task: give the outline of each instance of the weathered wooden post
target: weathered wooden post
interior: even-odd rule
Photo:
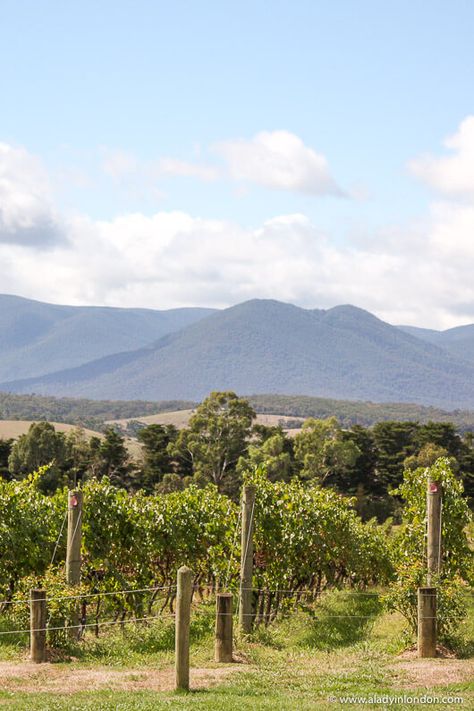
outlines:
[[[442,495],[442,488],[440,482],[429,479],[427,489],[427,585],[431,585],[433,576],[440,573],[441,553],[441,517]]]
[[[253,557],[254,510],[255,506],[256,489],[254,485],[249,484],[243,487],[242,510],[241,556],[239,601],[239,624],[242,631],[246,633],[251,632],[253,623],[252,606]]]
[[[441,548],[442,542],[441,533],[442,489],[441,482],[429,479],[427,487],[427,587],[419,587],[418,592],[418,658],[436,657],[437,635],[437,588],[431,586],[434,578],[441,572]]]
[[[38,663],[44,662],[46,658],[46,621],[47,617],[46,598],[46,593],[44,589],[31,589],[30,594],[30,653],[32,661]]]
[[[178,571],[177,580],[176,616],[175,623],[175,685],[177,690],[189,690],[189,649],[190,617],[192,594],[192,585],[193,575],[191,570],[187,566],[182,566]]]
[[[68,520],[67,543],[66,568],[66,580],[69,585],[73,586],[79,584],[81,580],[81,552],[82,530],[83,494],[81,491],[69,491],[68,496]]]
[[[81,581],[81,554],[82,532],[83,495],[82,491],[73,490],[68,492],[68,520],[67,541],[66,564],[66,580],[68,585],[73,586],[79,585]],[[70,634],[71,638],[76,639],[80,637],[80,624],[79,603],[71,616],[71,625]]]
[[[215,637],[215,662],[233,662],[233,597],[231,593],[218,593],[216,597],[216,614]]]
[[[418,657],[423,658],[436,657],[437,632],[437,589],[433,587],[422,587],[418,589]]]

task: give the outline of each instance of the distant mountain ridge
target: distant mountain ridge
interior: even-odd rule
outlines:
[[[474,408],[474,364],[426,338],[384,322],[368,312],[350,305],[338,306],[327,310],[305,309],[273,300],[252,300],[208,315],[139,348],[102,357],[73,368],[68,368],[42,376],[0,383],[1,390],[101,399],[137,399],[156,400],[175,399],[200,400],[212,390],[230,389],[241,392],[313,395],[327,398],[370,400],[376,402],[408,402],[450,408]]]
[[[460,326],[441,331],[408,326],[399,326],[400,329],[416,337],[438,346],[446,350],[457,357],[470,362],[474,362],[474,323],[468,325]]]
[[[122,351],[135,350],[212,313],[214,309],[196,308],[186,308],[163,311],[148,309],[130,309],[124,308],[68,306],[48,304],[16,296],[0,294],[0,381],[39,376],[79,365],[101,357]]]

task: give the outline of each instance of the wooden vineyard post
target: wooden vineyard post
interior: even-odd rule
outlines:
[[[441,523],[442,489],[440,482],[429,480],[427,490],[427,585],[431,585],[433,576],[440,573],[441,553]]]
[[[68,491],[68,519],[67,542],[66,565],[66,581],[68,585],[73,586],[79,585],[81,581],[81,555],[82,533],[83,495],[82,491]],[[80,635],[80,629],[79,625],[80,619],[78,605],[71,617],[71,625],[70,636],[77,639]]]
[[[243,488],[242,511],[241,557],[239,601],[239,625],[241,630],[246,633],[250,633],[253,625],[252,604],[253,560],[253,542],[254,520],[254,513],[256,490],[254,485],[245,485]]]
[[[442,489],[440,482],[429,479],[427,486],[427,587],[419,587],[418,592],[418,657],[423,658],[436,657],[437,635],[437,588],[432,586],[433,579],[441,572],[441,548],[442,544],[441,533]]]
[[[44,662],[46,658],[46,620],[47,616],[46,609],[46,593],[44,589],[32,589],[30,592],[30,653],[32,661],[38,663]]]
[[[178,571],[177,580],[176,616],[175,623],[175,686],[177,690],[189,690],[189,645],[190,623],[190,615],[192,595],[192,585],[193,575],[191,570],[187,566],[183,566]]]
[[[437,622],[436,617],[437,611],[436,596],[437,592],[436,588],[430,587],[418,588],[418,657],[423,658],[436,657],[437,629]]]
[[[216,615],[215,638],[215,662],[233,662],[233,597],[231,593],[218,593],[216,597]]]
[[[79,584],[81,580],[81,555],[82,525],[83,495],[81,491],[69,491],[68,496],[68,519],[67,542],[66,571],[66,580],[69,585],[73,586]]]

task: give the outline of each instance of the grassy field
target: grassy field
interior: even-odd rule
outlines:
[[[195,411],[193,409],[165,412],[147,416],[126,419],[110,420],[105,424],[117,424],[125,427],[130,422],[134,420],[138,421],[147,425],[154,424],[173,425],[179,429],[187,427],[190,418]],[[270,426],[277,426],[282,424],[284,429],[285,420],[298,421],[303,423],[305,418],[301,417],[287,417],[283,415],[273,414],[257,414],[255,422],[259,424]],[[300,430],[296,428],[284,430],[291,434],[295,434]]]
[[[23,420],[0,420],[0,439],[16,439],[23,434],[27,433],[33,421]],[[72,430],[77,429],[77,425],[66,424],[64,423],[53,422],[51,423],[57,431],[66,433]],[[89,429],[85,429],[84,431],[87,437],[97,436],[102,437],[104,436],[100,433]]]
[[[0,637],[0,708],[45,710],[86,709],[95,710],[208,709],[216,711],[259,710],[288,711],[370,706],[379,709],[391,708],[390,703],[397,709],[417,708],[409,698],[426,695],[439,697],[440,703],[429,703],[430,708],[447,708],[441,697],[462,697],[464,708],[474,708],[474,599],[460,637],[458,658],[418,660],[412,651],[404,651],[403,618],[384,613],[378,598],[334,592],[325,598],[315,613],[298,612],[266,629],[257,630],[251,638],[236,640],[236,664],[218,666],[213,660],[213,614],[211,608],[195,614],[192,628],[191,673],[191,691],[181,695],[173,691],[173,628],[171,622],[163,622],[141,629],[128,627],[125,632],[110,629],[96,640],[92,635],[69,653],[70,659],[35,666],[26,661],[25,640]],[[363,697],[365,702],[345,702],[344,697]],[[396,703],[379,697],[398,697]]]
[[[0,420],[0,440],[16,439],[22,435],[27,433],[33,421],[23,420]],[[134,439],[126,437],[125,444],[131,456],[135,458],[139,457],[141,453],[141,445]],[[64,423],[52,422],[51,424],[55,427],[56,431],[67,433],[73,430],[77,429],[78,425],[73,425]],[[82,428],[87,438],[96,437],[103,438],[104,434],[100,432],[91,430],[86,428]]]

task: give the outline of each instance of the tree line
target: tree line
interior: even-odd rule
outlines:
[[[461,433],[474,430],[474,412],[465,410],[447,411],[436,407],[419,405],[411,403],[381,403],[341,400],[300,395],[259,394],[245,397],[257,413],[281,414],[282,416],[324,419],[334,415],[345,428],[358,424],[369,427],[380,421],[446,422],[454,424],[457,431]],[[128,401],[98,400],[0,392],[0,420],[45,420],[76,425],[99,431],[105,430],[108,421],[137,418],[164,412],[196,408],[199,403],[181,400],[159,401],[146,401],[140,400]]]
[[[22,479],[42,466],[49,465],[40,485],[45,493],[52,493],[62,486],[107,477],[114,484],[133,492],[142,490],[148,493],[167,493],[186,489],[191,483],[201,487],[213,482],[219,491],[237,501],[244,475],[262,464],[270,481],[289,481],[314,482],[355,498],[358,511],[366,519],[376,515],[379,521],[397,513],[397,498],[389,495],[390,491],[400,486],[404,470],[430,466],[441,456],[450,458],[454,471],[463,482],[466,495],[474,498],[474,436],[472,432],[459,433],[453,423],[441,422],[384,421],[369,427],[358,425],[343,427],[336,417],[308,418],[295,436],[290,436],[280,427],[257,424],[255,410],[248,401],[232,392],[214,392],[197,407],[186,428],[178,430],[172,425],[153,424],[136,428],[136,436],[142,447],[139,455],[131,455],[123,435],[117,428],[108,427],[101,437],[89,437],[79,428],[68,433],[57,432],[51,422],[32,423],[28,432],[14,441],[0,441],[0,475],[6,479]]]

